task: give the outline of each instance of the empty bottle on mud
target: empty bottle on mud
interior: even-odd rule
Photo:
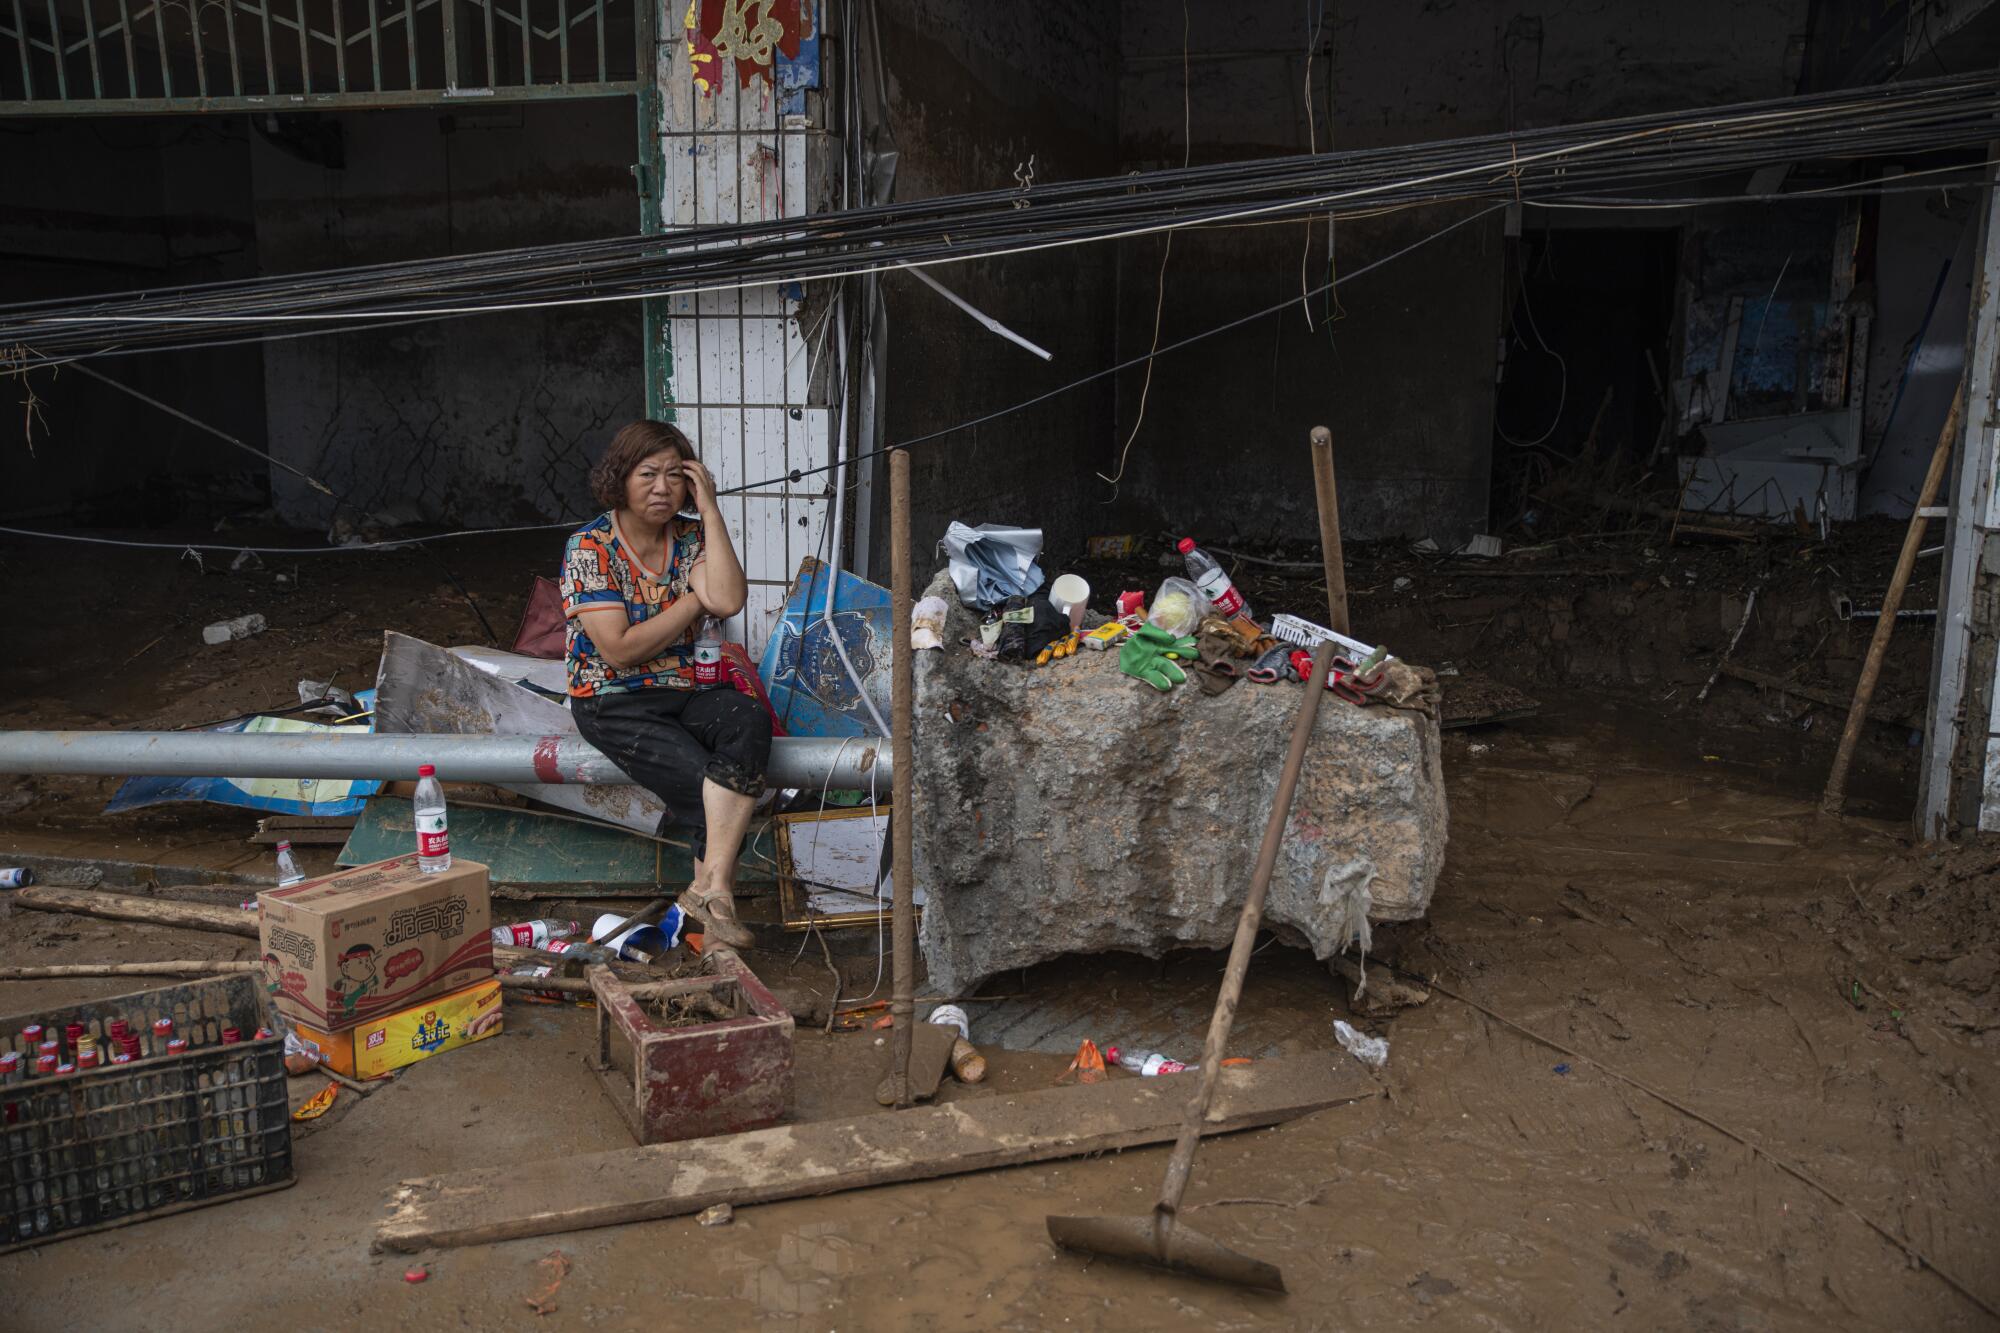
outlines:
[[[1176,548],[1183,554],[1190,579],[1206,597],[1217,614],[1225,618],[1240,616],[1250,618],[1249,606],[1228,575],[1215,560],[1197,546],[1192,538],[1183,538]]]
[[[424,764],[419,767],[419,779],[413,799],[420,872],[440,873],[451,868],[451,857],[449,847],[447,809],[441,786],[436,779],[434,765]]]
[[[1103,1051],[1105,1059],[1140,1076],[1149,1077],[1192,1070],[1199,1067],[1185,1064],[1160,1053],[1126,1049],[1114,1046]]]
[[[282,887],[301,882],[305,877],[294,856],[289,840],[281,840],[277,845],[276,860],[277,886]]]
[[[491,939],[495,945],[504,946],[544,948],[553,940],[564,940],[582,932],[581,922],[572,920],[536,919],[530,921],[491,927]]]

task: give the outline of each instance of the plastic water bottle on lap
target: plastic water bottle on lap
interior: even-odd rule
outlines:
[[[722,642],[719,623],[712,617],[705,617],[696,644],[693,660],[693,677],[697,688],[705,689],[722,685]]]

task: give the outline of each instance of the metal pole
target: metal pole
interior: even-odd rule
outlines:
[[[530,784],[624,784],[632,779],[578,735],[328,734],[236,734],[209,732],[0,731],[0,773],[413,780],[419,764],[434,763],[444,780]],[[774,740],[767,780],[776,787],[864,789],[882,784],[888,759],[876,738],[781,737]]]
[[[908,644],[911,619],[910,460],[907,451],[899,448],[890,453],[890,534],[892,577],[892,751],[894,758],[892,793],[893,952],[893,1034],[892,1087],[898,1107],[910,1104],[909,1069],[913,1032],[914,943],[913,916],[913,827],[915,816],[912,799],[913,655]]]
[[[1323,562],[1329,600],[1329,628],[1343,635],[1350,634],[1350,629],[1330,428],[1318,425],[1310,433],[1322,544]]]

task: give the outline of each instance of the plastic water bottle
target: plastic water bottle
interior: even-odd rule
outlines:
[[[414,811],[420,871],[424,873],[441,873],[451,867],[446,802],[432,764],[422,764],[419,769],[419,779],[414,796]]]
[[[706,689],[722,684],[722,640],[718,623],[714,617],[704,617],[696,644],[693,661],[693,678],[697,688]]]
[[[277,867],[277,887],[283,887],[300,882],[305,878],[294,857],[291,845],[288,840],[281,840],[277,845],[276,859]]]
[[[582,932],[581,922],[572,920],[536,919],[525,922],[491,927],[491,938],[494,945],[503,946],[544,948],[553,940],[563,940]]]
[[[1113,1046],[1103,1052],[1105,1059],[1136,1074],[1147,1077],[1182,1072],[1199,1068],[1172,1059],[1160,1053],[1125,1049]]]
[[[1250,617],[1248,605],[1227,574],[1217,562],[1198,547],[1192,538],[1184,538],[1178,544],[1178,550],[1183,554],[1190,578],[1207,598],[1217,613],[1225,618]]]

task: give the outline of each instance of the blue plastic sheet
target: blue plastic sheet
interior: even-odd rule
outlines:
[[[889,712],[891,654],[893,650],[889,591],[842,571],[835,586],[833,616],[823,621],[830,568],[810,556],[802,564],[759,668],[778,718],[788,734],[803,736],[853,736],[877,734],[862,696],[863,688],[885,718]],[[837,632],[863,687],[857,688],[832,644]]]

